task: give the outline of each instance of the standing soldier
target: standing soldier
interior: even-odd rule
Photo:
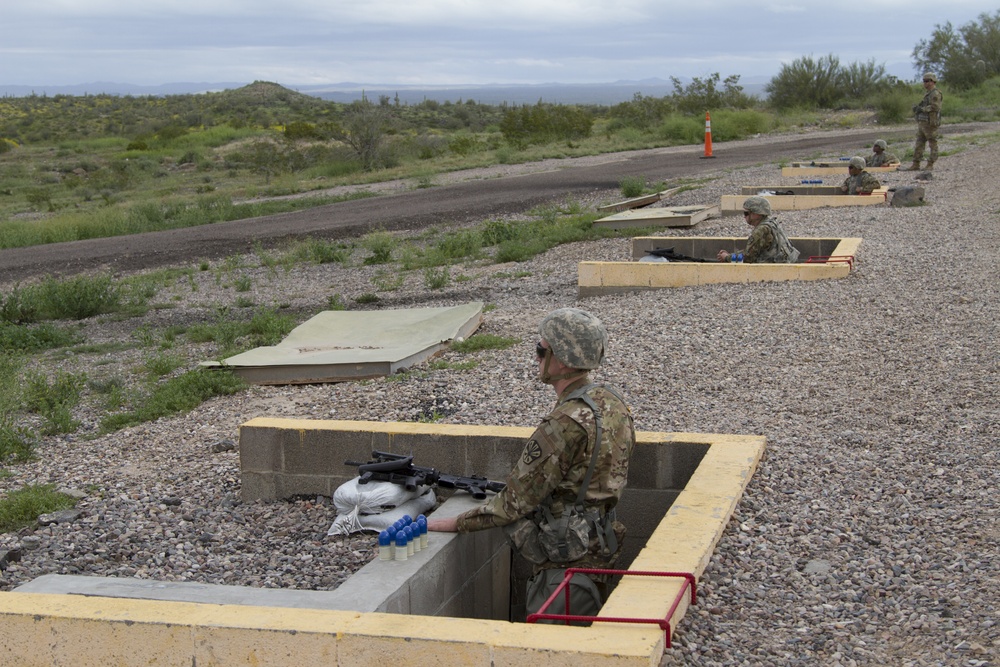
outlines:
[[[932,170],[938,156],[938,131],[941,121],[941,112],[943,97],[942,93],[936,88],[936,77],[932,72],[924,73],[922,80],[926,93],[921,102],[913,107],[914,112],[918,127],[913,155],[913,163],[908,170],[914,171],[920,169],[920,161],[923,155],[925,144],[929,144],[930,148],[929,158],[926,164],[926,170]]]
[[[592,313],[574,308],[558,308],[542,320],[536,350],[539,379],[553,388],[557,396],[556,406],[541,422],[525,446],[502,491],[481,506],[454,517],[429,520],[428,530],[468,532],[504,526],[515,549],[534,566],[527,587],[527,614],[536,612],[564,578],[566,567],[611,569],[620,554],[625,528],[615,517],[615,507],[625,487],[629,460],[636,439],[630,412],[616,390],[590,382],[588,372],[600,366],[608,339],[604,325]],[[575,615],[595,615],[603,603],[608,582],[606,575],[588,576],[578,572],[570,581],[570,612]]]

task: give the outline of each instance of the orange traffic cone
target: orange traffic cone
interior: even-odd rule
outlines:
[[[705,130],[705,146],[703,158],[713,158],[712,147],[711,124],[710,115],[708,111],[706,111]]]

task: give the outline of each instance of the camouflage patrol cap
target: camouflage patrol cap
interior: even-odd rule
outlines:
[[[859,169],[864,170],[866,166],[866,162],[864,158],[859,156],[854,156],[856,157],[852,157],[849,163],[849,166]]]
[[[882,150],[886,150],[887,148],[887,142],[883,140],[879,140],[875,141],[874,146],[876,148],[881,148]]]
[[[591,370],[597,368],[603,359],[607,340],[607,332],[601,321],[591,313],[577,308],[560,308],[548,314],[541,322],[539,332],[542,338],[548,342],[555,358],[570,368]]]
[[[752,213],[768,216],[771,214],[771,207],[769,202],[766,198],[759,196],[753,196],[746,199],[743,203],[743,209]]]
[[[936,83],[937,82],[936,75],[931,72],[927,72],[923,74],[922,80],[925,81],[932,81]]]

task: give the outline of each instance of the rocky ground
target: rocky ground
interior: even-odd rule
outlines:
[[[551,404],[550,390],[533,379],[537,321],[556,306],[577,305],[600,315],[612,337],[608,358],[596,378],[623,388],[641,430],[764,434],[769,447],[700,583],[700,600],[683,621],[662,665],[995,665],[1000,663],[1000,590],[997,513],[1000,357],[998,351],[1000,191],[995,188],[1000,145],[995,134],[949,136],[932,178],[925,182],[928,206],[904,209],[877,206],[780,213],[788,236],[862,236],[855,270],[845,280],[695,287],[577,300],[576,262],[586,259],[627,260],[628,241],[606,240],[562,246],[525,263],[456,266],[445,289],[429,290],[420,271],[405,274],[399,288],[379,291],[385,267],[335,264],[269,269],[254,256],[217,263],[162,290],[155,300],[172,307],[153,310],[141,321],[91,318],[81,328],[89,343],[137,339],[196,321],[212,321],[218,307],[241,300],[282,307],[302,320],[325,308],[334,294],[346,301],[377,291],[379,308],[452,305],[478,299],[491,305],[480,331],[520,339],[513,348],[474,353],[475,368],[412,372],[404,378],[309,386],[254,387],[235,396],[211,400],[187,414],[96,437],[100,408],[90,403],[77,413],[84,424],[75,435],[43,437],[36,461],[9,466],[0,484],[3,493],[29,483],[54,483],[80,494],[79,519],[0,535],[0,549],[21,554],[0,573],[3,591],[48,572],[311,589],[331,589],[374,553],[371,537],[331,538],[325,534],[335,515],[328,498],[307,498],[272,505],[239,501],[238,424],[257,416],[410,421],[434,416],[446,423],[532,425]],[[676,195],[667,204],[709,204],[747,184],[794,184],[769,164],[747,169],[718,171],[698,189]],[[51,360],[62,369],[85,371],[93,381],[123,375],[150,353],[141,348]],[[748,231],[739,217],[723,217],[665,235],[740,236]],[[184,343],[182,335],[170,353],[184,355],[189,367],[213,355],[212,347]],[[900,172],[882,179],[891,187],[915,183],[917,174]],[[586,207],[620,198],[610,191],[595,193]],[[238,293],[234,287],[238,276],[249,277],[251,289]],[[457,362],[471,358],[449,351],[442,359]]]

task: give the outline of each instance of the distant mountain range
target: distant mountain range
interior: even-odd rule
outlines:
[[[326,100],[345,103],[360,99],[363,95],[374,102],[383,96],[409,105],[431,100],[443,103],[472,100],[485,104],[534,104],[540,100],[548,103],[610,105],[632,99],[637,93],[647,97],[663,97],[674,92],[673,82],[658,78],[585,84],[546,83],[542,84],[503,84],[435,86],[411,86],[388,84],[365,84],[349,82],[321,85],[302,85],[280,84],[289,89]],[[43,85],[33,86],[0,84],[0,96],[11,97],[70,95],[77,96],[101,94],[143,96],[161,96],[177,94],[193,94],[241,88],[250,82],[181,82],[151,86],[106,82],[95,82],[75,85]],[[740,84],[748,95],[763,96],[767,79],[741,80]],[[691,80],[678,77],[685,85]]]

